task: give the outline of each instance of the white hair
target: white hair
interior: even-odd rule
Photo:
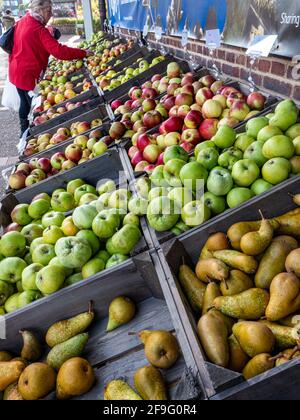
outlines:
[[[29,7],[32,13],[37,13],[41,10],[50,6],[52,6],[52,0],[32,0],[30,3]]]

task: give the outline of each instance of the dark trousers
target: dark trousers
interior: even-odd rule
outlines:
[[[20,102],[19,115],[20,120],[21,136],[22,136],[29,126],[28,116],[30,112],[32,99],[29,95],[27,91],[17,88],[18,93],[20,98]]]

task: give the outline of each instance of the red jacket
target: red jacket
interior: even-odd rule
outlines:
[[[28,13],[20,20],[15,24],[14,42],[13,51],[9,58],[9,81],[18,88],[29,91],[34,89],[37,82],[42,72],[46,70],[48,63],[49,56],[52,55],[56,58],[62,60],[68,60],[81,59],[86,56],[86,52],[80,49],[64,46],[54,39],[44,25],[33,17]]]

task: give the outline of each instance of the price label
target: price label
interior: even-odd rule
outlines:
[[[161,40],[163,31],[162,32],[162,27],[158,26],[156,26],[155,29],[155,37],[157,41],[160,41]]]
[[[146,23],[143,29],[143,37],[146,38],[149,32],[149,25],[147,24]]]
[[[221,34],[219,29],[215,29],[213,30],[207,30],[206,33],[206,45],[208,48],[212,48],[216,49],[220,47],[221,45]]]
[[[186,29],[184,29],[182,33],[181,45],[184,47],[186,47],[188,43],[188,41],[189,31]]]
[[[278,35],[268,35],[266,36],[256,36],[251,43],[246,53],[246,54],[250,56],[261,57],[268,57],[270,54],[278,38]]]

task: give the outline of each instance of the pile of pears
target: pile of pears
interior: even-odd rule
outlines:
[[[89,310],[66,320],[58,321],[49,328],[46,334],[45,340],[50,349],[45,361],[43,358],[43,346],[35,333],[28,330],[20,331],[23,339],[23,346],[19,357],[14,358],[9,352],[0,351],[0,393],[3,392],[2,400],[40,400],[56,389],[56,399],[63,400],[84,394],[90,390],[95,380],[93,369],[87,360],[80,357],[88,341],[89,334],[85,332],[94,319],[94,313],[90,304]]]
[[[197,332],[202,346],[209,361],[219,366],[242,374],[247,380],[300,356],[300,250],[298,240],[300,236],[300,209],[299,208],[271,220],[265,219],[261,213],[262,220],[254,222],[242,222],[234,224],[226,233],[217,233],[209,237],[202,251],[194,272],[184,261],[179,270],[179,280],[192,308],[198,316]],[[300,195],[293,197],[295,203],[299,205]]]

